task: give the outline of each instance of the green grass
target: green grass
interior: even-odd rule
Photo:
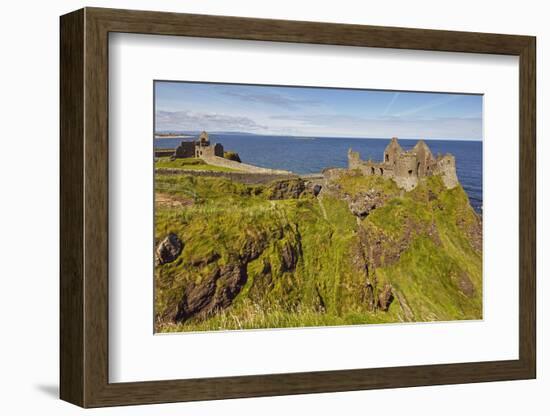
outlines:
[[[400,190],[394,182],[380,176],[364,176],[358,171],[351,171],[349,174],[341,176],[338,182],[343,192],[354,195],[360,192],[365,192],[374,189],[381,191],[389,195],[396,195],[400,193]]]
[[[157,316],[156,330],[161,332],[358,324],[401,322],[406,319],[399,302],[395,299],[388,312],[369,311],[364,299],[365,277],[353,267],[350,253],[359,247],[359,227],[381,238],[382,247],[389,252],[403,239],[408,238],[407,248],[393,263],[383,264],[370,272],[377,283],[377,291],[387,281],[405,298],[417,321],[468,319],[481,319],[481,255],[473,249],[463,228],[477,220],[463,189],[445,190],[439,178],[431,178],[412,192],[404,193],[390,181],[381,178],[346,175],[339,180],[340,190],[351,195],[374,188],[388,196],[388,202],[359,223],[349,210],[346,202],[337,195],[324,195],[320,201],[311,196],[285,200],[269,200],[268,186],[246,185],[223,178],[214,178],[156,174],[156,191],[194,200],[194,204],[182,208],[158,207],[155,216],[155,237],[157,241],[174,231],[185,243],[184,249],[177,261],[155,268],[155,308]],[[248,280],[230,306],[205,319],[193,318],[183,323],[175,323],[166,318],[177,306],[189,285],[199,285],[215,268],[239,261],[247,247],[256,247],[261,255],[246,264]],[[475,288],[475,295],[469,298],[458,290],[458,277],[466,272]],[[295,269],[285,271],[283,257],[285,249],[296,253],[297,260]],[[436,228],[437,239],[427,232]]]
[[[200,159],[192,158],[188,158],[176,159],[172,160],[168,157],[157,158],[157,160],[155,163],[155,168],[167,168],[171,169],[194,170],[203,171],[226,172],[238,172],[238,170],[231,168],[211,165],[207,164],[204,160]]]

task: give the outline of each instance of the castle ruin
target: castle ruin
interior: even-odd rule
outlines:
[[[366,161],[360,160],[360,154],[349,149],[348,154],[348,168],[354,170],[359,170],[365,175],[375,175],[393,179],[399,187],[408,191],[414,189],[421,178],[434,175],[439,175],[448,189],[454,188],[458,183],[456,172],[455,158],[450,154],[434,156],[425,142],[421,139],[410,151],[405,151],[400,145],[396,137],[393,137],[387,147],[385,148],[382,162]]]
[[[219,143],[211,144],[207,131],[203,131],[197,140],[193,141],[182,141],[171,156],[172,159],[193,158],[202,159],[206,164],[230,169],[241,172],[272,175],[291,175],[293,173],[285,170],[265,168],[244,163],[224,157],[224,146]]]
[[[222,157],[224,156],[224,147],[219,143],[211,144],[208,133],[204,131],[200,134],[198,141],[182,141],[173,154],[173,158],[197,158],[206,159],[213,156]]]

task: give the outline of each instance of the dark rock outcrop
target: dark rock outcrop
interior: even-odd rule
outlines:
[[[315,197],[318,196],[321,191],[322,187],[320,184],[314,184],[312,188],[312,192]]]
[[[160,242],[157,247],[155,252],[156,264],[161,265],[172,262],[180,255],[183,249],[183,243],[176,234],[171,233]]]
[[[204,318],[216,312],[229,306],[245,284],[247,280],[246,266],[233,263],[217,268],[200,284],[190,283],[180,303],[175,317],[175,321],[182,322],[192,317],[199,317]]]
[[[294,271],[298,260],[298,254],[295,248],[290,245],[291,244],[286,243],[283,247],[281,251],[281,271],[283,272]]]
[[[393,293],[393,289],[391,285],[392,284],[386,283],[380,292],[378,296],[378,308],[383,311],[387,312],[394,298]]]
[[[364,282],[364,285],[362,295],[362,302],[367,305],[367,310],[372,311],[375,309],[374,289],[376,285],[376,278],[369,276],[369,261],[365,253],[369,249],[364,244],[366,240],[358,238],[356,242],[350,246],[350,260],[354,273],[361,277]]]
[[[272,200],[294,199],[299,198],[305,189],[305,184],[303,180],[299,178],[284,180],[274,182],[268,187],[267,192],[268,198]]]
[[[230,160],[241,163],[242,162],[238,153],[237,152],[229,151],[225,151],[224,154],[224,158]]]
[[[272,238],[282,239],[286,232],[298,232],[295,230],[281,229],[271,234],[261,234],[249,237],[242,246],[240,252],[231,254],[228,262],[222,265],[218,265],[219,254],[213,252],[201,261],[197,260],[191,263],[194,267],[207,267],[212,271],[198,282],[191,281],[187,283],[175,314],[170,317],[174,322],[184,322],[191,318],[205,319],[229,307],[240,293],[248,280],[248,267],[249,263],[259,258],[268,246]],[[249,294],[258,301],[262,301],[262,296],[273,287],[272,274],[272,267],[268,260],[263,259],[263,270],[255,276],[250,277],[254,279]],[[291,272],[295,270],[301,254],[299,234],[296,234],[296,239],[293,243],[287,242],[279,248],[282,272]]]

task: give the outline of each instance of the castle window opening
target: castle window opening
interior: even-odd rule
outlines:
[[[385,158],[386,162],[389,162],[389,155],[387,154],[386,153]]]
[[[374,175],[375,173],[375,168],[373,167],[371,167],[371,174]]]
[[[409,177],[410,176],[412,176],[413,171],[412,170],[408,170]]]
[[[383,175],[383,171],[384,172],[382,167],[381,169],[380,167],[380,174]]]

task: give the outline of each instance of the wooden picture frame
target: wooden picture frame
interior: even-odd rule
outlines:
[[[61,72],[60,111],[61,168],[60,325],[60,395],[62,399],[83,407],[92,407],[345,391],[507,380],[529,379],[536,377],[536,164],[536,91],[535,87],[536,41],[534,37],[524,36],[306,22],[92,8],[86,8],[61,16],[60,57]],[[298,373],[123,383],[109,383],[108,374],[108,118],[108,36],[111,32],[321,44],[508,55],[518,56],[520,69],[519,144],[520,179],[519,192],[519,359],[515,360]]]

